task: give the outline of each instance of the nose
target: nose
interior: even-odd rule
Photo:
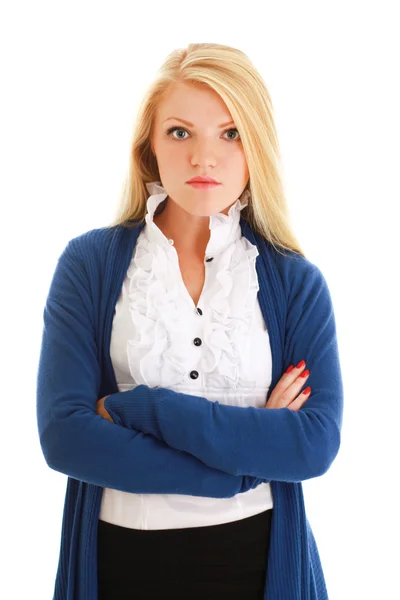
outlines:
[[[191,161],[193,165],[199,165],[203,167],[211,166],[215,166],[216,162],[217,162],[215,146],[212,140],[202,140],[204,141],[199,141],[195,144],[194,144],[191,157]]]

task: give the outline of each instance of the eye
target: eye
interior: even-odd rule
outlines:
[[[171,136],[171,134],[176,131],[183,131],[187,133],[188,133],[185,129],[178,127],[174,126],[176,127],[171,127],[171,128],[167,130],[167,136]],[[181,137],[179,138],[175,138],[173,135],[172,137],[175,139],[186,139]]]
[[[171,128],[166,131],[167,136],[171,136],[171,134],[176,131],[182,131],[186,133],[188,133],[186,129],[179,127],[176,126]],[[236,128],[232,128],[223,132],[224,134],[232,131],[237,133],[239,137],[238,137],[234,139],[227,139],[227,141],[239,141],[240,139],[240,135],[237,129]],[[187,139],[183,137],[181,137],[177,138],[173,136],[172,135],[173,139]]]
[[[223,133],[227,133],[232,132],[232,131],[237,133],[239,137],[234,139],[229,140],[232,141],[237,141],[237,139],[240,139],[240,135],[237,129],[236,128],[232,128],[227,130]]]

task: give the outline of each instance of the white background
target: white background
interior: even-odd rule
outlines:
[[[35,385],[42,330],[42,313],[55,264],[68,240],[88,230],[110,223],[127,165],[132,124],[137,104],[168,52],[192,42],[219,42],[244,50],[264,77],[274,104],[293,226],[309,260],[317,264],[327,279],[335,308],[345,397],[341,450],[326,475],[303,483],[307,512],[321,556],[330,600],[399,598],[399,525],[397,487],[399,471],[399,390],[397,381],[399,352],[399,104],[399,4],[395,2],[318,1],[232,2],[92,2],[84,1],[18,2],[14,0],[0,4],[1,88],[0,103],[1,201],[2,403],[1,568],[0,596],[5,599],[51,599],[58,560],[66,475],[50,470],[42,454],[37,433]]]

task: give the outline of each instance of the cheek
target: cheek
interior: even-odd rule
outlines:
[[[247,161],[243,152],[240,148],[236,152],[232,153],[229,157],[228,163],[229,163],[231,169],[235,169],[239,173],[248,173]]]
[[[185,150],[181,148],[177,148],[176,146],[166,145],[159,153],[159,160],[165,165],[171,166],[176,165],[183,161],[186,157],[187,158]]]
[[[241,149],[239,153],[238,162],[240,163],[240,167],[241,169],[246,175],[247,177],[249,174],[248,167],[246,158],[243,150]]]

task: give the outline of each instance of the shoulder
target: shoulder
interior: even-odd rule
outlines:
[[[317,264],[316,264],[309,259],[298,253],[287,249],[282,249],[278,252],[274,247],[269,244],[270,252],[273,257],[275,265],[278,270],[283,283],[293,282],[297,280],[301,281],[301,280],[315,272],[318,272],[322,274]]]
[[[129,245],[136,240],[142,228],[133,224],[127,227],[121,225],[113,226],[104,226],[86,231],[70,239],[64,251],[69,257],[87,265],[89,263],[99,263],[103,264],[108,259],[124,253]]]
[[[280,247],[278,248],[257,233],[252,230],[252,240],[258,247],[262,265],[277,293],[280,300],[288,307],[293,301],[300,300],[306,296],[317,294],[323,289],[327,291],[327,282],[321,270],[317,264],[295,251]]]
[[[282,293],[285,299],[289,299],[290,295],[309,278],[324,278],[318,266],[310,260],[295,251],[280,247],[276,247],[268,240],[263,237],[246,222],[241,219],[242,232],[245,237],[253,244],[257,247],[259,254],[259,262],[262,269],[270,282],[276,289],[280,297]]]
[[[287,310],[298,309],[303,313],[305,309],[314,311],[319,310],[332,310],[332,299],[330,289],[327,281],[319,266],[310,260],[295,252],[285,250],[284,256],[273,249],[274,259],[279,275],[286,301]]]
[[[101,252],[107,252],[114,241],[123,235],[123,229],[121,226],[113,227],[108,227],[95,228],[84,232],[70,239],[67,245],[67,249],[72,255],[85,257],[86,256],[92,256]]]

